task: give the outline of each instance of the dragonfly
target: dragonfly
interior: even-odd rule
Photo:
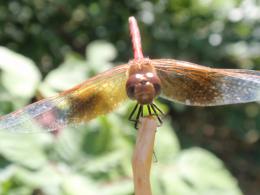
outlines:
[[[0,130],[4,130],[12,132],[32,132],[37,128],[46,131],[54,131],[70,125],[82,123],[113,111],[121,104],[129,99],[135,100],[137,103],[130,115],[129,119],[134,121],[136,126],[138,122],[139,118],[143,116],[143,110],[146,106],[149,115],[155,115],[161,123],[160,115],[162,114],[160,108],[153,103],[155,98],[158,96],[169,100],[191,106],[215,106],[260,101],[260,71],[240,69],[219,69],[207,67],[188,62],[171,59],[151,59],[143,57],[140,34],[135,17],[129,17],[129,24],[134,54],[134,59],[125,64],[118,66],[99,74],[76,86],[53,97],[44,99],[29,105],[19,110],[1,117],[0,120]]]

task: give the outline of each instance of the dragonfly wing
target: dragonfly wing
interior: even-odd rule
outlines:
[[[42,100],[29,105],[17,111],[1,117],[0,120],[0,130],[15,132],[27,132],[48,131],[53,131],[58,130],[63,128],[67,123],[68,116],[66,110],[58,106],[63,105],[66,101],[66,97],[57,97],[55,98],[51,98]]]
[[[70,123],[79,123],[83,122],[88,121],[100,115],[106,114],[112,111],[120,105],[124,101],[128,99],[125,88],[126,83],[127,79],[127,75],[128,65],[127,64],[118,66],[94,77],[81,84],[70,90],[64,92],[63,94],[70,94],[69,97],[70,110],[69,119]]]
[[[100,74],[71,89],[66,91],[55,97],[42,100],[29,105],[17,111],[1,117],[0,120],[0,130],[4,130],[14,132],[27,132],[50,131],[60,130],[69,124],[76,124],[90,120],[102,114],[105,114],[113,110],[127,98],[125,90],[126,76],[127,65],[122,65]]]
[[[188,105],[199,106],[210,106],[232,104],[260,101],[260,71],[233,69],[216,69],[202,66],[186,62],[173,60],[152,60],[155,66],[162,83],[162,97]]]

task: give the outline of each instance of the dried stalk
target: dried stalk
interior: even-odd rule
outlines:
[[[138,129],[137,136],[136,144],[132,160],[133,173],[134,179],[134,183],[135,195],[150,195],[152,194],[150,182],[150,172],[153,154],[153,150],[156,130],[157,128],[157,123],[156,121],[153,117],[149,116],[148,117],[142,118],[140,122],[140,128]]]

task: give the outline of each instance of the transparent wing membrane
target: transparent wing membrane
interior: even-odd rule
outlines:
[[[45,99],[30,105],[22,109],[4,116],[0,118],[0,129],[9,131],[14,132],[28,132],[47,131],[51,131],[58,130],[62,128],[67,125],[68,113],[64,110],[58,108],[58,105],[64,103],[66,100],[62,97],[59,97],[51,99]]]
[[[162,97],[174,101],[188,105],[201,106],[210,106],[232,104],[260,101],[260,71],[233,69],[215,69],[202,66],[186,62],[171,60],[152,60],[155,66],[162,83]]]
[[[48,98],[31,104],[24,108],[17,111],[1,117],[0,120],[0,130],[3,130],[13,132],[28,132],[51,131],[59,130],[68,125],[81,123],[92,119],[98,116],[112,111],[122,102],[127,99],[127,97],[124,89],[126,81],[126,75],[127,65],[122,65],[100,74],[73,88],[62,93],[58,97]]]

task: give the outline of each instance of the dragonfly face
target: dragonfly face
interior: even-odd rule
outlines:
[[[130,65],[128,74],[128,79],[126,85],[126,91],[129,98],[132,99],[137,100],[138,103],[142,105],[151,104],[155,98],[159,95],[161,88],[161,83],[159,78],[152,64],[152,61],[148,59],[143,59],[145,60],[134,60],[129,63]]]
[[[157,74],[153,64],[151,60],[147,58],[142,58],[140,59],[135,59],[129,62],[128,79],[126,83],[126,90],[128,97],[137,101],[137,103],[135,107],[129,116],[129,120],[135,123],[135,127],[136,129],[139,121],[139,118],[144,116],[144,105],[146,106],[149,115],[155,115],[161,125],[162,121],[158,113],[163,114],[161,110],[152,102],[160,93],[161,89],[161,82]],[[134,117],[135,114],[135,119]]]

